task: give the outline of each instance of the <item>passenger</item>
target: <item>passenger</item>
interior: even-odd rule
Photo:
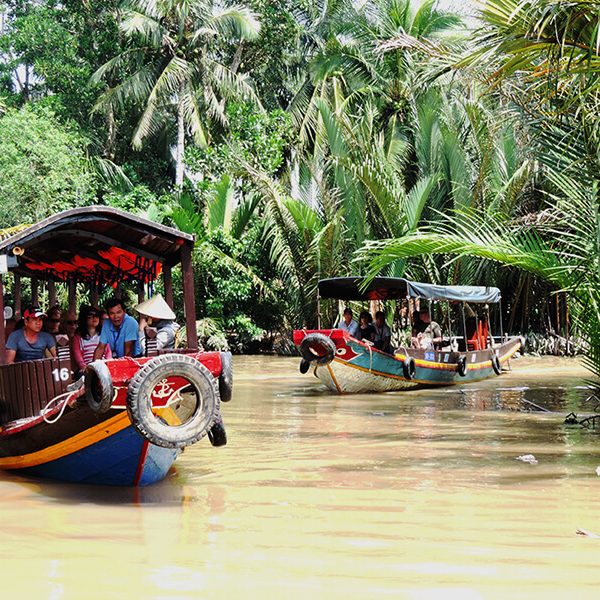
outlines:
[[[63,315],[62,320],[60,325],[59,332],[68,336],[69,340],[73,339],[77,330],[78,322],[76,313],[74,311],[64,312]]]
[[[416,338],[418,334],[423,332],[426,326],[421,320],[419,311],[415,310],[412,314],[412,338]]]
[[[353,314],[351,308],[345,308],[342,321],[339,323],[338,328],[346,331],[353,337],[360,340],[360,332],[358,323],[352,318]]]
[[[46,357],[56,357],[56,343],[54,337],[47,332],[42,331],[43,325],[43,319],[46,315],[39,307],[31,306],[24,311],[23,328],[13,331],[6,342],[6,363],[11,364],[17,362],[42,359]]]
[[[359,333],[361,337],[357,338],[363,341],[374,342],[375,329],[372,323],[372,318],[371,314],[367,311],[362,311],[359,316]]]
[[[94,353],[100,341],[100,335],[102,327],[100,320],[100,311],[94,307],[85,305],[81,307],[78,322],[78,327],[73,339],[73,354],[76,365],[76,369],[80,372],[85,371],[86,367],[94,358]],[[107,345],[101,359],[108,359],[112,358],[112,353],[109,345]]]
[[[423,349],[431,349],[440,347],[443,341],[442,331],[440,325],[436,322],[431,320],[429,310],[427,309],[420,309],[419,314],[420,320],[424,323],[425,327],[423,331],[417,334],[416,339],[417,344],[416,347]]]
[[[176,317],[175,314],[160,294],[157,294],[150,299],[140,304],[134,308],[140,314],[139,323],[139,342],[142,353],[145,353],[146,338],[145,331],[146,327],[149,326],[156,328],[157,332],[156,340],[158,349],[174,349],[176,334],[180,327],[175,321]]]
[[[389,327],[385,322],[385,314],[381,311],[377,311],[375,315],[375,321],[374,328],[375,332],[374,339],[374,344],[375,348],[387,353],[391,353],[391,348],[390,344],[391,340],[391,331]]]
[[[100,337],[100,341],[94,353],[94,360],[100,360],[104,354],[107,345],[110,347],[113,358],[120,358],[126,356],[136,357],[141,354],[138,337],[138,325],[137,321],[126,313],[124,304],[121,299],[115,298],[107,303],[106,308],[108,313],[108,317],[104,322]]]
[[[47,317],[44,322],[44,331],[51,334],[51,335],[56,336],[60,331],[62,311],[58,305],[54,305],[49,309],[47,313]]]

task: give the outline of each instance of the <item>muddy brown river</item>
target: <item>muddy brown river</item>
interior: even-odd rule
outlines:
[[[326,391],[313,376],[298,374],[298,359],[267,357],[234,357],[235,381],[233,401],[222,406],[230,443],[215,450],[206,440],[186,450],[165,482],[145,489],[116,489],[48,483],[0,473],[2,598],[70,599],[97,598],[177,599],[182,598],[339,599],[412,598],[597,598],[600,591],[600,432],[562,423],[571,410],[582,416],[594,411],[585,382],[588,374],[575,360],[524,358],[512,361],[513,371],[493,380],[461,387],[370,395],[336,396]]]

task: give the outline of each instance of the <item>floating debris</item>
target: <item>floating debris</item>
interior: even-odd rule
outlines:
[[[599,477],[600,476],[600,466],[596,468],[596,473]]]
[[[579,419],[575,413],[571,412],[565,417],[564,424],[567,425],[580,425],[587,428],[594,429],[600,426],[600,414],[593,415],[589,416]]]
[[[597,534],[586,530],[581,529],[577,529],[575,534],[579,535],[597,539],[600,539],[600,535]]]
[[[517,457],[516,459],[530,464],[537,464],[538,462],[534,455],[530,454],[525,454],[527,455],[522,455]]]

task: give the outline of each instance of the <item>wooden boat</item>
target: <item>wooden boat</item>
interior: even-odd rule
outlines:
[[[0,318],[0,469],[65,481],[127,486],[144,486],[163,479],[183,448],[208,436],[214,446],[226,444],[226,435],[220,411],[220,402],[230,400],[232,383],[231,354],[199,351],[195,323],[194,289],[191,262],[194,237],[115,209],[97,206],[67,210],[14,233],[0,242],[0,316],[4,310],[3,279],[12,275],[15,316],[20,316],[22,277],[31,278],[32,303],[37,305],[40,281],[46,283],[50,306],[56,301],[56,282],[63,282],[68,288],[70,310],[76,307],[76,290],[88,286],[92,305],[97,303],[98,290],[103,286],[117,287],[121,282],[135,282],[141,302],[146,285],[150,288],[162,271],[167,304],[173,305],[172,267],[181,264],[188,348],[161,354],[152,343],[153,329],[147,329],[146,356],[92,362],[81,379],[74,382],[68,341],[57,336],[58,357],[7,364],[5,356],[5,321]]]
[[[295,330],[293,339],[302,357],[301,372],[312,371],[316,377],[335,393],[383,392],[408,389],[423,386],[439,386],[468,383],[500,375],[507,362],[521,348],[521,338],[500,336],[501,340],[498,344],[489,333],[487,319],[477,320],[472,335],[467,335],[466,328],[463,336],[450,336],[441,348],[419,349],[407,346],[399,347],[392,354],[379,351],[371,344],[354,338],[347,331],[340,329]],[[369,283],[362,278],[337,278],[322,280],[318,283],[320,299],[330,298],[347,301],[406,300],[413,302],[418,299],[459,303],[487,304],[500,302],[500,291],[493,287],[469,286],[441,286],[412,282],[405,279],[377,277]],[[456,349],[462,346],[462,352]]]

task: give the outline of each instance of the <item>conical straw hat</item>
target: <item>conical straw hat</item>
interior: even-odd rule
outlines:
[[[136,306],[135,309],[138,313],[160,320],[162,319],[175,320],[176,316],[175,314],[160,294],[156,294],[156,295]]]

